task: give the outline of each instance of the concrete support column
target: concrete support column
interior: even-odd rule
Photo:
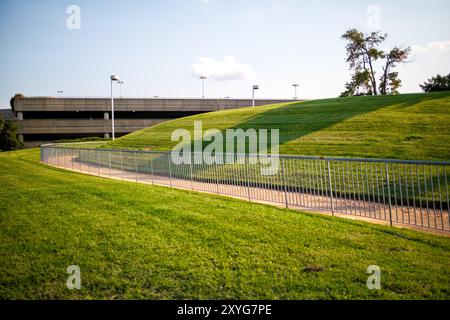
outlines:
[[[104,112],[104,120],[109,120],[109,112]],[[110,135],[108,132],[105,132],[104,134],[104,138],[107,139],[109,139]]]
[[[23,112],[17,112],[17,120],[23,120]]]

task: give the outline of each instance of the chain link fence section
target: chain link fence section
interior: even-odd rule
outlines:
[[[288,208],[307,209],[351,215],[386,221],[390,223],[403,224],[450,231],[448,162],[311,157],[295,156],[229,155],[215,155],[216,160],[199,155],[193,154],[189,163],[175,164],[172,160],[170,152],[160,152],[133,150],[121,150],[82,148],[55,144],[41,146],[41,163],[93,175],[205,192],[235,197],[253,201],[281,204]],[[266,165],[257,160],[268,156],[279,160],[279,169],[272,175],[261,175],[262,170]],[[232,160],[223,165],[225,159]]]

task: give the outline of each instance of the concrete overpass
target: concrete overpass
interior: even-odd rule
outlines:
[[[71,98],[49,97],[16,97],[13,102],[15,119],[18,126],[18,133],[28,146],[36,145],[46,142],[62,139],[94,136],[109,137],[111,133],[111,101],[107,98]],[[115,108],[115,131],[117,136],[129,133],[162,122],[177,118],[213,111],[247,107],[252,105],[252,99],[196,99],[134,98],[115,98],[114,102]],[[256,99],[255,106],[287,102],[292,102],[292,100],[268,99]]]

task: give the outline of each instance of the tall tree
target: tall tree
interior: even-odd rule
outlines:
[[[359,95],[376,95],[381,94],[396,93],[401,84],[398,73],[393,71],[398,63],[405,62],[411,49],[395,47],[387,53],[379,49],[379,46],[387,39],[388,35],[377,32],[366,34],[355,29],[351,29],[342,35],[342,39],[346,40],[347,61],[351,69],[354,73],[350,82],[346,83],[346,90],[340,96]],[[376,68],[377,60],[385,60],[383,64],[382,74],[380,78],[380,84],[378,86]]]
[[[398,72],[390,71],[393,69],[400,63],[404,63],[407,59],[410,52],[410,47],[403,49],[396,47],[394,47],[390,52],[385,55],[384,51],[382,56],[385,60],[382,76],[381,75],[379,88],[380,90],[380,94],[384,95],[389,94],[395,94],[399,93],[397,89],[401,86],[401,81],[398,77]]]

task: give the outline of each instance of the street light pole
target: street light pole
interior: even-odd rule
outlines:
[[[113,75],[110,76],[111,84],[111,110],[112,128],[112,140],[115,140],[115,124],[114,119],[115,121],[114,114],[114,107],[113,88],[113,82],[115,81],[119,82],[120,80],[117,76]]]
[[[204,83],[207,78],[206,76],[201,76],[198,78],[202,80],[202,97],[204,100],[205,96],[205,88]]]
[[[299,84],[295,84],[291,85],[294,87],[294,92],[295,92],[294,96],[294,100],[297,100],[297,87],[299,87]]]
[[[253,85],[252,96],[252,107],[255,107],[255,90],[258,90],[259,88],[259,86],[257,85]]]

